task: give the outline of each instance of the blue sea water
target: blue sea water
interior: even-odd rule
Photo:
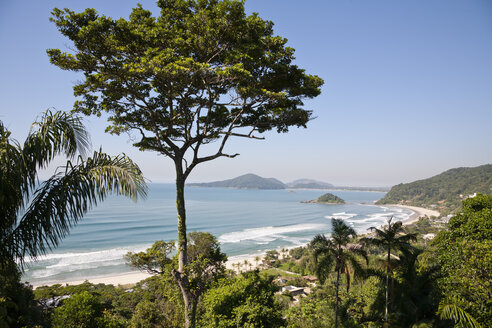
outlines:
[[[300,201],[315,199],[327,191],[313,190],[248,190],[217,188],[199,188],[187,187],[185,191],[188,231],[207,231],[215,235],[221,243],[221,249],[231,258],[249,254],[259,254],[267,250],[304,245],[318,233],[330,234],[331,218],[341,218],[350,224],[359,232],[365,232],[370,226],[380,226],[392,215],[399,221],[408,218],[413,212],[404,209],[378,206],[372,204],[385,195],[381,192],[329,191],[345,200],[348,204],[338,205],[306,204]],[[111,197],[90,211],[53,252],[41,257],[36,261],[30,261],[29,265],[22,279],[36,285],[114,275],[133,271],[125,263],[123,256],[129,251],[143,251],[157,240],[175,240],[177,236],[177,226],[174,184],[151,184],[147,199],[135,203],[123,197]]]

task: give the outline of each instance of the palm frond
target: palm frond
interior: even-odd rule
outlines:
[[[90,138],[83,124],[82,118],[74,113],[57,111],[53,113],[51,110],[47,110],[42,114],[40,119],[32,124],[30,132],[25,143],[24,148],[31,146],[41,146],[45,152],[45,156],[49,161],[55,156],[63,153],[67,158],[72,158],[78,153],[84,157],[90,146]]]
[[[32,124],[30,131],[22,149],[24,164],[23,178],[24,176],[32,189],[36,185],[37,168],[44,168],[58,155],[62,154],[71,160],[78,153],[84,157],[90,145],[89,136],[82,123],[82,119],[78,116],[72,113],[60,112],[52,112],[47,109],[41,116],[39,120]]]
[[[438,309],[438,313],[441,319],[449,320],[453,320],[457,324],[467,328],[481,328],[481,325],[467,312],[459,306],[455,304],[440,304]]]
[[[355,279],[356,278],[364,278],[366,275],[365,269],[363,267],[360,263],[358,256],[358,255],[355,254],[350,252],[344,252],[345,262],[347,262],[353,270]]]
[[[18,209],[22,207],[24,203],[24,190],[30,186],[23,177],[23,161],[21,148],[16,141],[10,139],[10,133],[0,120],[0,216],[3,220],[0,220],[0,241],[2,241],[2,236],[6,230],[12,227],[16,219]]]
[[[109,193],[114,193],[134,198],[146,196],[146,187],[140,171],[137,165],[124,155],[118,156],[113,158],[99,151],[94,153],[93,157],[86,160],[79,158],[79,163],[75,165],[68,161],[64,173],[59,173],[43,183],[34,196],[33,200],[11,235],[9,245],[14,248],[9,251],[21,260],[26,254],[35,257],[45,253],[52,248],[58,245],[61,239],[69,233],[70,228],[74,226],[90,208],[106,198]]]

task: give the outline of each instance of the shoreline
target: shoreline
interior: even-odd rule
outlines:
[[[82,280],[81,279],[75,280],[62,281],[54,283],[39,283],[31,284],[34,290],[35,289],[42,286],[52,286],[56,284],[67,285],[76,285],[81,284],[87,281],[94,284],[111,284],[115,286],[122,285],[133,285],[153,275],[145,272],[135,271],[133,272],[129,272],[118,275],[107,276],[90,278]],[[235,272],[239,271],[236,264],[240,264],[239,269],[240,273],[249,270],[253,270],[262,266],[262,260],[267,251],[254,254],[237,255],[229,257],[225,264],[226,269],[229,269]],[[375,205],[373,206],[400,208],[409,210],[413,212],[408,219],[402,220],[404,225],[408,225],[417,222],[420,217],[427,216],[437,216],[441,215],[438,211],[426,209],[421,207],[393,204],[386,204],[384,205]],[[283,247],[288,250],[306,245],[297,245],[297,246]],[[249,264],[247,265],[243,264],[246,260]],[[260,260],[255,260],[258,256]],[[380,224],[383,226],[384,222]],[[275,249],[278,251],[281,249]]]
[[[424,217],[425,216],[429,217],[433,216],[438,217],[440,216],[440,212],[420,207],[406,205],[392,204],[386,204],[384,205],[375,205],[378,206],[383,206],[401,208],[410,210],[414,212],[408,219],[402,221],[404,225],[412,224],[418,221],[420,217]]]

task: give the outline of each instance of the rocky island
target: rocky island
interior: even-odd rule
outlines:
[[[345,201],[339,197],[330,193],[327,193],[323,195],[314,200],[304,201],[300,202],[303,203],[308,203],[327,204],[345,204]]]

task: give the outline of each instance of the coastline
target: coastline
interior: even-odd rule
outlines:
[[[42,286],[48,286],[56,284],[69,285],[76,285],[81,284],[87,281],[94,284],[111,284],[117,286],[133,285],[144,279],[151,277],[152,275],[145,272],[134,271],[134,272],[125,273],[118,275],[99,277],[92,278],[81,280],[59,281],[61,282],[44,284],[42,283],[32,284],[33,288],[35,289]],[[229,258],[225,265],[227,269],[237,272],[238,270],[241,272],[255,269],[262,266],[262,260],[266,252],[262,252],[262,253],[233,256]],[[439,216],[440,212],[419,207],[394,204],[387,204],[382,207],[389,207],[406,209],[412,211],[413,213],[409,218],[402,221],[404,225],[412,224],[418,221],[419,218],[425,216]],[[289,250],[300,246],[293,246],[284,248]],[[257,257],[261,257],[259,261],[255,260]],[[243,264],[246,260],[249,264],[247,265]],[[238,263],[240,264],[238,269]]]
[[[394,204],[386,204],[382,206],[401,208],[410,210],[414,212],[408,219],[402,221],[404,225],[405,224],[412,224],[416,222],[417,222],[420,217],[428,216],[429,217],[434,216],[438,217],[440,216],[440,212],[420,207],[404,205]]]

